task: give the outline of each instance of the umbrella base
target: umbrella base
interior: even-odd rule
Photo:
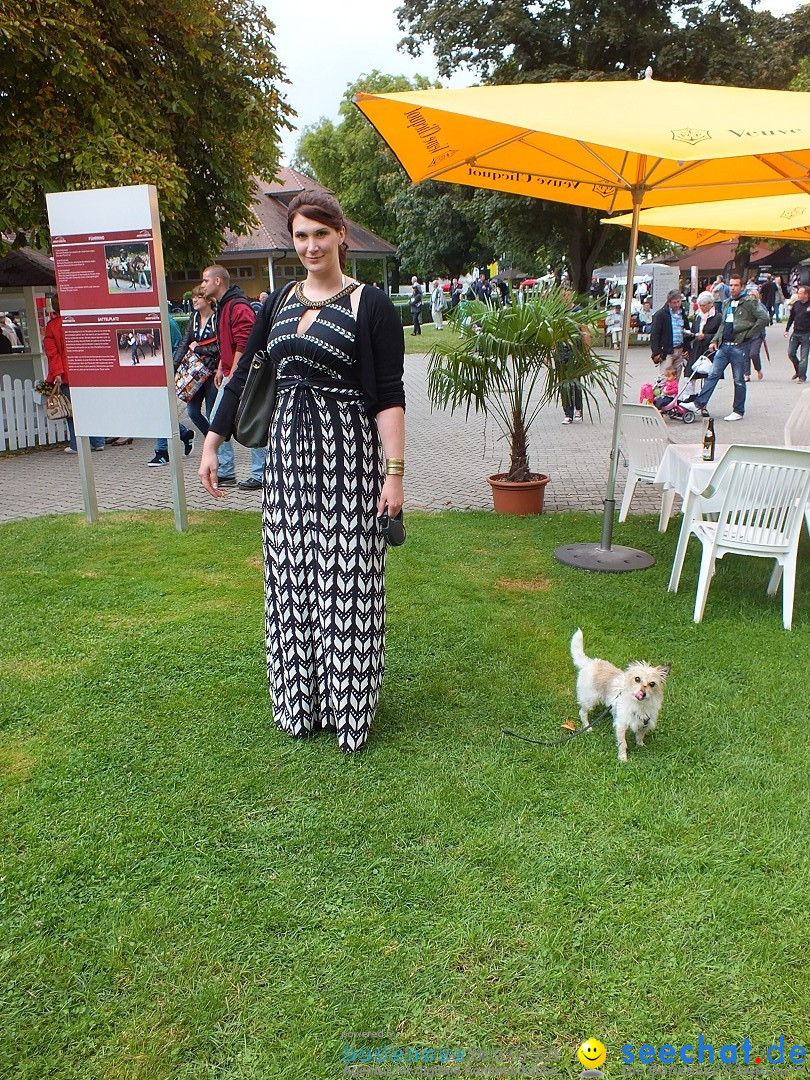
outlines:
[[[650,568],[655,564],[655,558],[642,550],[621,546],[613,546],[609,549],[601,547],[594,543],[577,543],[558,547],[554,552],[555,559],[563,564],[582,569],[605,572],[626,572]]]

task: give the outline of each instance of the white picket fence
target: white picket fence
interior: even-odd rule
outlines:
[[[0,393],[0,452],[66,441],[69,436],[65,420],[50,421],[46,418],[40,395],[35,393],[32,380],[11,379],[8,374],[2,377]]]

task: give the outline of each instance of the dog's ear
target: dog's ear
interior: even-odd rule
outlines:
[[[672,666],[671,664],[667,664],[657,668],[660,674],[662,681],[666,679],[669,674],[670,674]]]

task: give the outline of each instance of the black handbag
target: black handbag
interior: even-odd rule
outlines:
[[[238,442],[249,448],[264,448],[268,446],[270,426],[275,405],[277,372],[275,363],[269,358],[265,349],[257,352],[253,356],[237,409],[234,434]],[[280,290],[269,316],[268,337],[281,307],[295,283],[291,283],[287,288]]]
[[[390,546],[400,546],[405,543],[406,535],[402,509],[396,516],[389,516],[387,509],[378,517],[378,523],[381,534],[386,538],[387,542]]]

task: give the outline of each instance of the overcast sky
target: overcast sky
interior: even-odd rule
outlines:
[[[437,78],[433,55],[413,59],[395,47],[403,35],[397,26],[395,12],[401,0],[349,0],[348,4],[329,0],[307,0],[301,4],[287,0],[265,0],[268,11],[276,26],[275,40],[277,53],[289,80],[285,96],[298,115],[296,125],[303,127],[314,123],[324,116],[335,119],[340,100],[348,84],[375,68],[386,74],[423,75]],[[764,0],[758,7],[781,15],[800,6],[799,0]],[[286,164],[292,155],[299,135],[299,131],[286,133],[283,140],[283,159]],[[459,71],[448,85],[465,86],[475,81],[470,75]]]

